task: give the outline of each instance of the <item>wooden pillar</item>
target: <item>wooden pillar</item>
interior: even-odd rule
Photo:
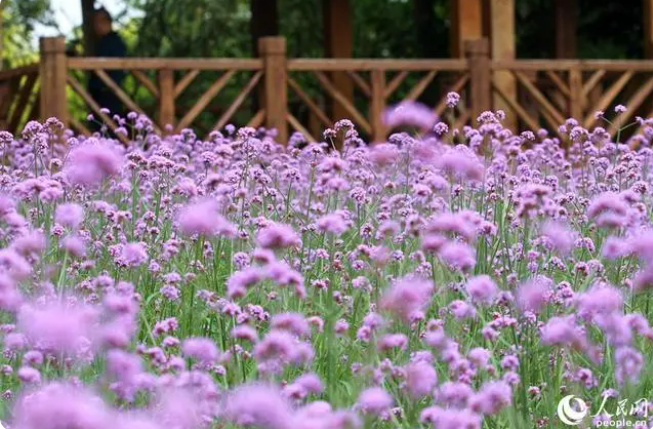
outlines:
[[[465,41],[479,39],[483,37],[482,6],[482,0],[450,0],[450,18],[451,22],[450,29],[450,48],[451,56],[460,58],[465,55],[464,46]]]
[[[387,131],[383,119],[383,114],[386,107],[385,102],[385,91],[386,87],[385,76],[385,71],[376,69],[371,71],[371,92],[370,117],[369,118],[372,130],[372,139],[376,142],[380,142],[385,140]]]
[[[419,57],[424,58],[435,58],[443,56],[439,51],[439,44],[432,42],[439,38],[438,25],[433,25],[437,18],[435,12],[436,5],[440,3],[440,0],[412,0],[413,10],[413,22],[415,39],[416,51]]]
[[[276,0],[250,0],[250,10],[251,14],[250,25],[250,32],[252,40],[252,47],[253,57],[259,56],[258,45],[259,38],[279,35],[278,18],[278,9]]]
[[[266,127],[276,129],[278,133],[277,141],[282,144],[286,144],[288,138],[287,115],[287,80],[286,57],[286,40],[282,37],[265,37],[260,39],[258,47],[260,55],[263,59],[264,75],[264,99],[261,105],[265,107]]]
[[[584,104],[583,95],[583,88],[582,75],[580,67],[573,67],[569,73],[569,86],[570,90],[569,105],[569,115],[574,118],[580,121],[583,117]]]
[[[578,9],[578,0],[554,0],[554,20],[555,42],[555,58],[562,59],[572,59],[577,57],[577,31]]]
[[[485,39],[465,41],[465,53],[468,63],[470,71],[470,102],[474,123],[482,112],[487,111],[491,109],[491,66],[489,54],[490,49],[488,40]]]
[[[555,38],[554,55],[555,59],[572,59],[577,58],[577,31],[578,9],[578,0],[555,0],[553,5],[554,9],[554,34]],[[582,87],[582,72],[577,68],[571,69],[568,75],[570,92],[568,98],[558,90],[553,91],[552,98],[557,105],[562,108],[567,117],[581,118],[583,110]]]
[[[175,123],[175,91],[174,74],[172,70],[168,69],[163,69],[159,71],[159,125],[162,130],[165,130],[165,127],[169,125],[174,129]]]
[[[67,63],[65,51],[65,37],[60,37],[48,38],[40,38],[40,113],[43,121],[51,117],[56,117],[67,126],[68,122],[67,99],[66,101],[67,71]]]
[[[325,56],[331,58],[351,58],[353,53],[351,10],[349,0],[323,0],[324,49]],[[344,97],[347,101],[353,101],[353,83],[350,77],[344,72],[333,72],[331,76],[334,86]],[[331,105],[331,117],[333,121],[349,117],[348,111],[341,104],[334,100]]]
[[[252,45],[252,54],[253,58],[260,57],[259,48],[259,40],[264,37],[279,36],[278,11],[277,0],[250,0],[250,34]],[[257,112],[263,105],[260,101],[264,99],[264,86],[259,83],[251,98],[253,112]]]
[[[515,15],[514,0],[488,0],[490,3],[490,26],[491,56],[493,60],[498,61],[515,59]],[[512,99],[517,100],[517,88],[515,79],[511,72],[507,71],[494,71],[493,76],[494,84],[501,88],[506,95]],[[516,116],[502,97],[495,93],[493,101],[493,110],[503,110],[506,114],[506,119],[503,125],[514,130],[516,129],[517,120]]]
[[[653,0],[643,0],[643,18],[644,40],[643,47],[644,45],[644,54],[645,58],[649,59],[653,58]]]

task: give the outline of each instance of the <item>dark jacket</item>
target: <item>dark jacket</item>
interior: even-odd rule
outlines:
[[[120,106],[119,102],[113,93],[95,73],[92,72],[88,83],[90,94],[101,107],[106,107],[116,113],[120,110]],[[96,46],[96,57],[125,57],[127,53],[126,45],[120,36],[115,32],[111,32],[100,39]],[[125,78],[125,72],[122,70],[108,70],[107,75],[120,86]]]

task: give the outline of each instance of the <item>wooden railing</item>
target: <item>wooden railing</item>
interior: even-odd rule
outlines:
[[[7,130],[13,133],[17,133],[22,129],[26,122],[32,119],[38,119],[39,115],[39,80],[40,73],[38,64],[26,66],[0,72],[0,130]]]
[[[509,106],[514,116],[520,123],[521,127],[534,129],[542,126],[554,130],[568,118],[573,117],[584,127],[589,128],[599,125],[607,129],[613,136],[620,127],[633,120],[634,116],[649,117],[653,116],[653,104],[650,96],[653,90],[653,61],[591,60],[551,60],[531,61],[519,60],[517,61],[499,61],[492,64],[493,71],[492,92]],[[497,79],[497,72],[507,74],[514,79],[517,95],[505,93]],[[628,109],[616,118],[613,109],[619,103]],[[610,121],[604,121],[595,114],[600,111],[606,113],[605,118]]]
[[[594,114],[597,110],[610,111],[616,104],[624,104],[628,109],[614,124],[600,123],[614,134],[620,125],[636,116],[653,116],[653,61],[516,60],[491,61],[487,40],[468,41],[463,59],[421,60],[353,59],[287,59],[284,38],[273,37],[260,39],[260,58],[246,59],[90,58],[66,58],[63,38],[42,39],[40,64],[0,73],[0,127],[17,133],[28,119],[56,116],[80,133],[90,133],[93,129],[85,117],[88,112],[113,131],[119,126],[110,114],[105,114],[84,83],[90,74],[95,74],[115,95],[127,111],[133,111],[150,118],[156,131],[162,133],[177,132],[190,127],[205,137],[213,130],[221,130],[228,124],[271,127],[278,129],[280,141],[285,141],[290,131],[299,131],[309,140],[321,140],[321,131],[343,117],[353,120],[362,135],[371,140],[383,140],[389,133],[382,120],[382,112],[390,105],[409,100],[419,101],[432,107],[434,112],[459,126],[473,122],[482,111],[503,108],[507,115],[506,123],[517,131],[544,127],[554,132],[570,116],[589,128],[599,123]],[[462,98],[454,113],[446,109],[446,94],[450,91],[458,92]],[[126,71],[126,79],[120,87],[108,75],[114,70]]]
[[[224,60],[191,60],[174,59],[168,60],[102,59],[77,58],[68,60],[68,71],[66,82],[75,96],[80,98],[90,111],[113,130],[118,126],[110,116],[102,112],[101,107],[91,96],[82,83],[82,72],[95,73],[128,110],[150,117],[157,131],[161,132],[169,125],[175,132],[193,126],[197,118],[220,94],[238,73],[248,75],[246,83],[235,97],[223,102],[229,106],[217,119],[211,129],[220,129],[227,125],[234,115],[261,80],[263,73],[261,60],[252,59]],[[155,100],[155,105],[148,111],[134,100],[133,96],[114,82],[107,73],[111,70],[124,70],[138,85],[138,89],[146,91],[151,99]],[[200,74],[209,74],[215,79],[198,97],[193,105],[182,110],[176,105],[180,97]],[[88,132],[84,124],[74,118],[70,118],[72,126],[83,132]],[[249,120],[249,125],[257,126],[262,123],[262,111]]]
[[[375,140],[383,140],[388,132],[382,121],[382,114],[386,106],[407,101],[425,101],[427,97],[436,114],[443,115],[445,108],[446,93],[450,91],[460,92],[466,95],[470,77],[468,63],[464,60],[342,60],[297,59],[288,61],[287,83],[290,92],[319,122],[319,128],[331,127],[338,118],[328,115],[327,105],[339,104],[346,115],[361,131]],[[350,79],[357,95],[353,100],[348,98],[335,86],[329,74],[339,73]],[[290,127],[316,140],[315,130],[309,130],[289,111],[287,117]],[[458,120],[463,123],[469,121],[470,113],[467,107],[468,103],[464,102],[458,106],[459,112]],[[317,94],[312,95],[303,86],[310,86],[318,89]]]

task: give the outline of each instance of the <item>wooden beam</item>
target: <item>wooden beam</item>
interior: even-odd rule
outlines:
[[[159,124],[161,129],[165,131],[167,126],[175,127],[175,84],[173,71],[168,69],[161,69],[158,74],[159,88]]]
[[[381,70],[373,70],[371,73],[372,93],[370,109],[370,116],[371,132],[373,141],[378,142],[384,141],[387,135],[387,130],[383,121],[383,113],[385,109],[385,72]]]
[[[250,25],[250,32],[252,40],[252,52],[254,57],[259,57],[259,44],[258,40],[263,37],[275,36],[279,36],[278,15],[277,0],[250,0],[250,10],[251,14]]]
[[[582,74],[579,68],[575,68],[569,71],[569,115],[574,118],[581,118],[583,114],[584,108],[583,85],[582,78]]]
[[[40,79],[41,85],[40,108],[41,119],[45,120],[51,117],[56,117],[67,126],[68,124],[68,116],[66,90],[67,67],[65,49],[65,38],[61,37],[54,38],[40,38]]]
[[[472,121],[476,121],[480,114],[491,109],[491,67],[489,55],[489,44],[487,39],[474,40],[466,41],[465,46],[465,52],[469,64],[471,85],[470,94],[470,100],[472,115]],[[494,85],[497,86],[496,72],[495,74]],[[499,93],[503,92],[503,88],[499,86]]]
[[[645,58],[649,59],[653,58],[653,0],[643,0],[643,16],[644,42],[643,44],[644,48],[644,54]]]
[[[493,60],[511,60],[515,58],[515,13],[514,0],[490,0],[490,23],[491,54]],[[500,87],[503,94],[507,97],[517,98],[517,88],[514,76],[509,71],[495,71],[493,80],[495,87]],[[493,106],[494,110],[503,110],[506,114],[506,119],[503,125],[516,131],[517,122],[515,113],[511,109],[510,104],[506,103],[504,97],[495,94]]]
[[[110,70],[141,70],[148,71],[154,69],[187,70],[191,69],[216,71],[217,70],[260,70],[263,65],[262,59],[252,58],[136,58],[118,58],[96,57],[92,58],[76,57],[72,57],[67,59],[68,68],[75,70],[93,70],[97,69]]]
[[[353,44],[352,25],[350,0],[323,0],[324,50],[325,56],[331,58],[351,58],[353,54]],[[353,100],[354,83],[348,74],[343,72],[333,72],[330,77],[331,80],[336,89],[350,102]],[[343,119],[347,117],[347,110],[343,108],[341,103],[331,102],[331,117],[335,120]]]
[[[297,59],[289,59],[287,64],[289,71],[344,71],[360,73],[360,72],[376,70],[395,71],[399,70],[408,71],[422,71],[426,72],[434,70],[443,71],[454,71],[463,72],[467,70],[467,62],[461,59],[327,59],[299,58]],[[545,61],[541,61],[540,64],[552,64],[549,62]],[[648,63],[648,67],[653,68],[653,64]],[[359,80],[352,77],[353,81]]]
[[[571,59],[577,57],[577,37],[578,5],[578,0],[554,0],[554,7],[555,44],[555,58],[560,59]]]
[[[450,17],[451,21],[450,30],[450,51],[452,57],[464,57],[464,42],[467,40],[473,40],[483,38],[482,11],[482,0],[450,0]]]
[[[260,104],[264,107],[266,114],[266,127],[277,129],[277,141],[281,144],[287,144],[288,133],[287,120],[287,112],[288,104],[287,89],[286,40],[282,37],[266,37],[259,40],[259,52],[263,58],[264,66],[264,77],[263,88],[264,102]]]

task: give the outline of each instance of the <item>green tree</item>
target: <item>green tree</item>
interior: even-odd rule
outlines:
[[[2,62],[0,68],[13,67],[34,61],[36,53],[32,45],[34,26],[38,24],[53,26],[54,22],[50,6],[49,0],[4,0],[0,7],[0,50]]]

